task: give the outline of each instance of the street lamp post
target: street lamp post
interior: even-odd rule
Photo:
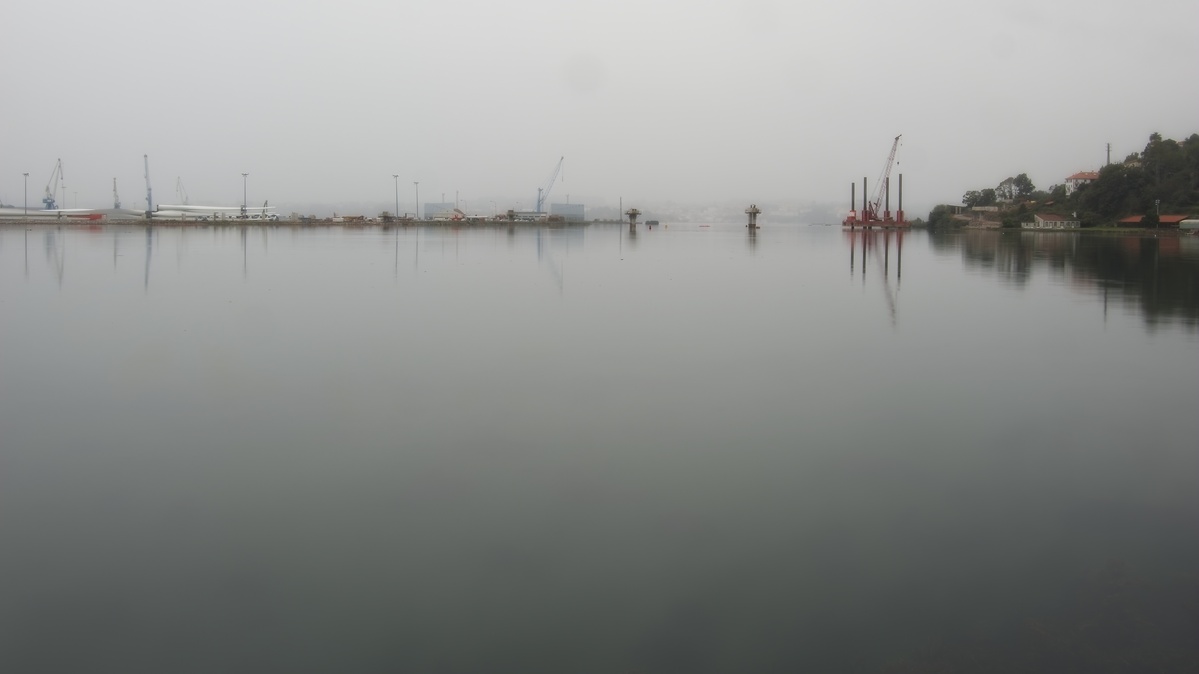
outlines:
[[[420,217],[419,202],[419,181],[414,181],[414,185],[416,202],[416,208],[415,218],[418,222],[422,219]]]
[[[29,172],[23,173],[24,179],[24,214],[26,218],[28,213],[27,202],[27,185]]]
[[[395,182],[395,210],[393,214],[395,218],[399,218],[398,207],[398,174],[393,174],[393,178]]]
[[[248,203],[247,198],[247,183],[248,173],[244,171],[241,175],[243,176],[243,204],[241,210],[241,214],[244,219],[247,213],[247,207]]]

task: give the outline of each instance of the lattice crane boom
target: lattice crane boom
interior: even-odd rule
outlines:
[[[58,207],[55,195],[56,195],[60,184],[63,180],[62,163],[60,157],[56,163],[51,176],[46,186],[44,196],[42,200],[46,210],[56,210]]]
[[[552,189],[553,188],[560,173],[564,159],[564,157],[560,157],[560,159],[546,184],[544,188],[538,188],[538,194],[536,202],[536,213],[544,213],[544,205]]]
[[[888,182],[902,134],[895,137],[890,153],[881,173],[880,178],[876,183],[876,195],[870,206],[870,215],[877,218],[886,192],[888,188]]]

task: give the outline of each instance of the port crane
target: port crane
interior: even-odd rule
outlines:
[[[867,211],[865,215],[867,221],[881,221],[890,219],[889,208],[880,218],[880,209],[883,204],[884,195],[889,191],[888,182],[902,134],[895,137],[893,144],[878,181],[874,200],[867,205]]]
[[[187,192],[182,182],[181,177],[177,177],[177,181],[176,190],[179,197],[183,205],[189,205],[189,200]]]
[[[544,213],[544,206],[555,183],[561,171],[564,157],[560,158],[544,188],[538,188],[538,193],[536,201],[536,213]]]
[[[61,157],[59,158],[53,170],[45,189],[45,194],[42,200],[45,210],[58,210],[58,205],[55,197],[60,187],[61,182],[65,191],[65,180],[63,176]]]

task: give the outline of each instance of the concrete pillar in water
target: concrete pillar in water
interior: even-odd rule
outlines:
[[[849,224],[852,229],[857,223],[857,217],[856,186],[856,182],[851,182],[851,209],[848,217],[843,224]]]
[[[885,195],[886,195],[885,199],[884,222],[891,222],[891,213],[889,203],[890,192],[889,185],[889,175],[884,182]]]
[[[624,212],[629,220],[630,229],[635,228],[637,218],[641,213],[638,209],[632,208]]]
[[[861,216],[860,220],[864,223],[871,219],[871,215],[868,203],[867,177],[863,176],[863,198]]]
[[[748,226],[751,230],[759,228],[757,227],[756,220],[761,211],[755,204],[751,204],[745,211],[748,216]]]

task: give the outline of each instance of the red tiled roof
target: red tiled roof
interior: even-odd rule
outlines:
[[[1080,172],[1072,175],[1067,178],[1067,180],[1097,180],[1099,176],[1099,172]]]
[[[1159,215],[1159,224],[1179,224],[1190,216],[1185,215]],[[1140,224],[1143,220],[1144,216],[1138,215],[1132,215],[1124,218],[1118,221],[1118,224],[1127,224],[1131,225]]]

